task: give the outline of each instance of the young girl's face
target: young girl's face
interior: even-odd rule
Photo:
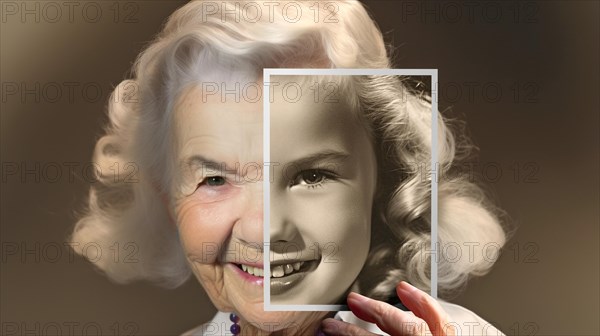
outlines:
[[[369,249],[372,206],[376,183],[376,160],[370,139],[357,117],[357,113],[349,108],[336,82],[311,82],[297,83],[299,78],[276,76],[270,80],[278,85],[272,90],[270,127],[271,135],[271,160],[273,175],[270,192],[271,295],[271,301],[275,304],[336,304],[356,278],[363,266]]]
[[[187,90],[178,99],[174,114],[176,177],[172,192],[175,200],[174,212],[182,244],[192,269],[219,310],[237,312],[253,323],[281,323],[276,329],[285,327],[286,320],[298,323],[311,318],[313,313],[285,312],[265,313],[263,305],[263,285],[270,285],[272,304],[332,304],[337,302],[354,281],[363,266],[369,249],[372,206],[376,182],[376,162],[369,137],[340,96],[328,96],[329,100],[337,98],[338,102],[325,101],[332,87],[310,88],[305,84],[296,98],[292,97],[293,76],[282,81],[271,91],[270,148],[270,182],[270,214],[263,214],[263,99],[249,101],[245,98],[257,96],[247,91],[240,96],[203,91],[201,85]],[[270,218],[271,279],[263,281],[263,215]],[[227,88],[235,88],[235,84],[227,83]],[[242,83],[241,88],[252,88]]]

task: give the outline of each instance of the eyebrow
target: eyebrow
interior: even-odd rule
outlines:
[[[227,173],[236,174],[237,172],[237,165],[235,169],[227,169],[227,164],[223,161],[219,162],[219,161],[207,158],[201,155],[194,155],[187,158],[182,161],[182,166],[186,168],[190,168],[194,170],[201,169],[208,169]]]
[[[308,155],[288,163],[289,165],[293,165],[302,167],[313,166],[319,163],[340,163],[346,160],[350,155],[350,154],[343,151],[333,150],[326,150]]]
[[[346,160],[351,155],[343,151],[333,150],[325,150],[314,153],[308,155],[287,163],[289,165],[304,167],[308,167],[313,166],[319,163],[340,163]],[[182,161],[182,167],[191,168],[194,170],[199,169],[208,169],[218,171],[222,171],[227,173],[236,174],[238,166],[234,169],[227,169],[227,164],[223,161],[219,161],[208,158],[201,155],[194,155],[187,158]]]

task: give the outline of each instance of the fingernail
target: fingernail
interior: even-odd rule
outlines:
[[[351,292],[348,296],[347,300],[349,301],[353,301],[356,303],[365,303],[369,301],[370,299],[362,295],[355,292]]]
[[[400,289],[404,291],[417,291],[420,290],[409,283],[405,281],[402,281],[400,285]]]
[[[320,331],[322,335],[335,335],[338,329],[337,322],[336,320],[329,318],[322,321],[321,326],[317,333],[318,336]]]
[[[354,292],[352,292],[347,296],[347,301],[353,313],[358,317],[364,319],[368,316],[371,316],[371,311],[366,307],[369,307],[371,299],[369,298]]]
[[[402,295],[398,294],[401,298],[403,304],[416,305],[416,306],[412,308],[418,309],[422,309],[423,307],[421,300],[423,296],[422,291],[409,283],[402,280],[398,288],[399,292],[402,292]]]

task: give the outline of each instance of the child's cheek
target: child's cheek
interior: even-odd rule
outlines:
[[[332,197],[328,206],[327,231],[327,235],[331,238],[327,241],[333,241],[339,248],[342,255],[351,255],[358,258],[368,246],[370,240],[371,218],[371,204],[365,201],[365,192],[361,190],[360,186],[351,184],[344,186],[337,191],[336,197]]]
[[[357,185],[352,183],[329,182],[324,187],[295,193],[291,207],[290,219],[309,240],[316,241],[326,240],[341,245],[347,237],[346,233],[359,236],[370,230],[371,205],[372,201],[368,202],[365,198],[365,192],[361,191]]]

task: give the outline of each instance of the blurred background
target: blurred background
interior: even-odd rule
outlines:
[[[479,161],[469,168],[478,179],[488,184],[517,231],[489,275],[471,281],[467,290],[453,301],[472,310],[510,335],[599,335],[599,252],[599,78],[600,4],[596,1],[463,2],[459,1],[368,1],[366,5],[388,41],[395,46],[396,68],[439,68],[439,102],[442,112],[465,119],[471,137],[480,149]],[[210,319],[214,313],[200,285],[194,280],[175,290],[165,290],[143,283],[115,286],[63,244],[77,218],[92,181],[90,160],[96,139],[102,134],[108,97],[113,88],[127,76],[134,58],[158,31],[169,14],[187,1],[77,1],[73,2],[1,1],[1,159],[2,163],[0,313],[2,335],[20,335],[28,331],[37,334],[92,334],[97,329],[103,334],[167,335],[180,333]]]

